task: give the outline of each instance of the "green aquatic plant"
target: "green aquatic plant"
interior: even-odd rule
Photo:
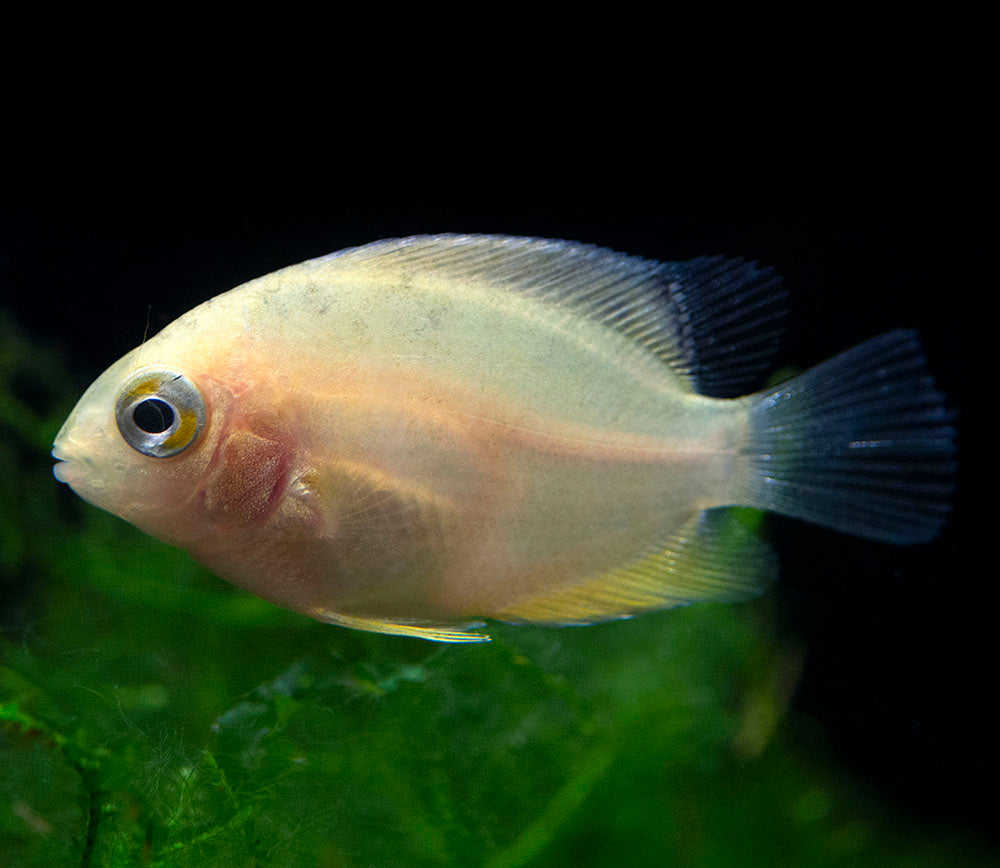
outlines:
[[[740,606],[708,604],[577,630],[491,625],[492,644],[448,647],[334,628],[274,607],[216,580],[187,557],[64,492],[51,476],[48,448],[76,388],[60,360],[0,317],[0,628],[0,863],[4,866],[198,866],[695,865],[984,865],[962,840],[915,833],[906,820],[864,796],[828,762],[821,732],[786,710],[803,654],[797,643],[774,637],[770,597]]]

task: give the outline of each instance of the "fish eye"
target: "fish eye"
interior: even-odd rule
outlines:
[[[179,372],[164,370],[146,370],[136,374],[125,383],[118,397],[115,414],[118,429],[127,443],[142,454],[160,458],[176,455],[196,441],[206,421],[206,407],[200,392],[191,380]]]

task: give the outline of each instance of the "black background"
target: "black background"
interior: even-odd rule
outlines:
[[[993,824],[998,763],[996,559],[995,353],[997,339],[995,250],[996,176],[993,163],[870,170],[776,171],[700,181],[667,179],[651,191],[636,182],[559,192],[349,192],[307,184],[261,192],[252,182],[208,187],[199,182],[166,183],[145,176],[66,183],[0,180],[0,303],[37,337],[62,347],[82,390],[103,368],[141,341],[149,312],[151,334],[199,302],[248,279],[302,260],[382,237],[447,231],[492,232],[576,239],[665,260],[710,253],[739,254],[774,266],[785,278],[792,310],[781,362],[804,368],[890,327],[918,327],[933,373],[958,415],[959,471],[953,518],[941,538],[927,546],[900,548],[861,541],[779,518],[773,522],[784,578],[775,587],[780,631],[805,643],[808,656],[792,706],[822,723],[843,766],[918,821],[960,827],[1000,841]]]

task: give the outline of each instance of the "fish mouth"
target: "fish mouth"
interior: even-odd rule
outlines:
[[[56,464],[52,468],[53,474],[58,481],[68,483],[69,481],[68,473],[71,467],[71,457],[65,450],[60,443],[57,442],[51,451],[51,456],[57,460]]]

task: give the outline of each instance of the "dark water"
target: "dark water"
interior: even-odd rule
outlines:
[[[148,319],[151,333],[199,302],[242,281],[317,255],[383,237],[442,231],[492,232],[576,239],[665,260],[719,252],[756,258],[783,273],[792,303],[783,362],[803,369],[872,335],[897,326],[918,328],[938,384],[958,413],[959,473],[953,518],[941,538],[926,546],[899,548],[860,541],[779,518],[770,522],[784,577],[764,600],[744,608],[757,639],[730,659],[706,651],[714,669],[686,671],[692,706],[660,707],[639,688],[646,674],[623,675],[631,655],[664,655],[645,619],[612,627],[617,669],[602,675],[623,697],[600,699],[592,666],[599,639],[510,632],[507,659],[427,657],[427,648],[352,637],[342,640],[280,633],[290,623],[251,607],[264,638],[257,644],[243,631],[230,638],[244,656],[264,652],[274,661],[248,664],[253,676],[241,681],[217,662],[205,667],[214,681],[201,693],[183,694],[200,708],[178,710],[171,679],[157,675],[157,665],[182,667],[169,648],[184,632],[184,600],[172,610],[144,610],[176,623],[145,648],[141,624],[128,624],[115,653],[96,642],[63,648],[52,625],[73,616],[47,608],[65,604],[9,561],[1,586],[0,619],[9,654],[22,653],[0,692],[25,697],[23,678],[54,679],[51,654],[142,657],[145,672],[81,669],[101,685],[122,682],[146,739],[163,739],[165,769],[179,757],[178,732],[196,742],[203,721],[228,713],[220,729],[275,725],[272,681],[284,672],[306,673],[288,702],[324,706],[323,678],[335,683],[333,659],[372,669],[373,690],[409,690],[430,678],[435,686],[391,709],[392,722],[338,712],[338,726],[369,726],[388,742],[411,725],[405,715],[440,715],[456,739],[482,720],[476,703],[505,702],[508,720],[483,726],[490,738],[509,739],[510,762],[480,749],[493,777],[521,775],[531,786],[496,791],[512,800],[494,826],[481,812],[464,817],[460,805],[479,804],[469,792],[413,830],[434,865],[480,846],[500,864],[563,864],[545,854],[550,846],[582,858],[642,837],[624,824],[578,828],[557,809],[598,816],[600,799],[619,804],[629,788],[607,770],[620,764],[638,777],[645,752],[627,747],[645,725],[611,748],[580,752],[580,761],[551,754],[554,735],[517,736],[515,720],[566,716],[572,737],[586,738],[573,703],[589,703],[596,720],[618,702],[636,701],[637,717],[697,706],[696,676],[722,678],[731,664],[734,684],[754,684],[753,647],[766,648],[790,706],[771,696],[780,735],[758,761],[744,755],[741,780],[774,778],[776,792],[805,776],[794,810],[826,819],[843,783],[856,818],[901,840],[912,832],[943,843],[941,853],[996,853],[992,784],[1000,770],[994,697],[997,665],[992,493],[993,341],[995,174],[991,166],[969,166],[930,174],[904,171],[887,177],[782,179],[698,188],[683,184],[649,196],[437,195],[182,195],[176,191],[8,185],[0,209],[0,306],[22,329],[26,340],[55,350],[58,362],[20,366],[8,388],[41,419],[63,411],[67,390],[79,389],[141,339]],[[689,777],[692,798],[644,782],[633,816],[655,824],[654,795],[698,832],[670,838],[688,864],[726,864],[709,856],[724,825],[713,812],[749,820],[752,790],[723,792],[724,774]],[[651,616],[697,656],[700,642],[737,642],[740,615],[700,618],[693,612]],[[58,705],[74,691],[57,684],[30,714],[62,737],[87,727]],[[17,818],[0,822],[0,836],[51,827],[53,822],[18,800]],[[196,621],[198,630],[218,633],[204,648],[224,659],[230,653],[225,632],[238,616]],[[442,746],[427,774],[480,779]],[[0,438],[22,444],[4,454],[24,465],[44,462],[0,416]],[[62,492],[50,499],[61,520],[79,526],[85,511]],[[356,830],[344,832],[344,850],[322,850],[329,865],[349,861]],[[140,815],[162,816],[151,783],[142,790]],[[26,749],[18,740],[30,723],[7,722],[11,750]],[[499,846],[505,822],[531,831]],[[516,689],[520,658],[538,681]],[[145,828],[154,852],[165,831],[151,821]],[[572,768],[581,768],[580,807],[573,802]],[[302,722],[302,751],[322,726]],[[648,840],[633,854],[637,865],[657,850]],[[102,544],[114,547],[117,531],[101,524]],[[717,693],[705,701],[724,711],[732,699]],[[104,605],[102,595],[87,591],[80,606]],[[862,836],[844,858],[868,856]],[[415,791],[421,800],[444,799],[443,790]],[[363,762],[338,781],[364,779]],[[372,864],[389,857],[358,844]],[[472,703],[467,713],[445,713],[458,701]],[[92,814],[88,847],[97,855]],[[667,742],[678,732],[650,728]],[[179,563],[156,551],[168,571]],[[114,603],[132,612],[143,600]],[[803,852],[802,864],[828,864]],[[464,835],[469,849],[448,849]],[[785,753],[799,764],[783,771]],[[513,682],[494,694],[496,679]],[[403,806],[399,815],[424,816]],[[243,741],[230,754],[251,750]]]

